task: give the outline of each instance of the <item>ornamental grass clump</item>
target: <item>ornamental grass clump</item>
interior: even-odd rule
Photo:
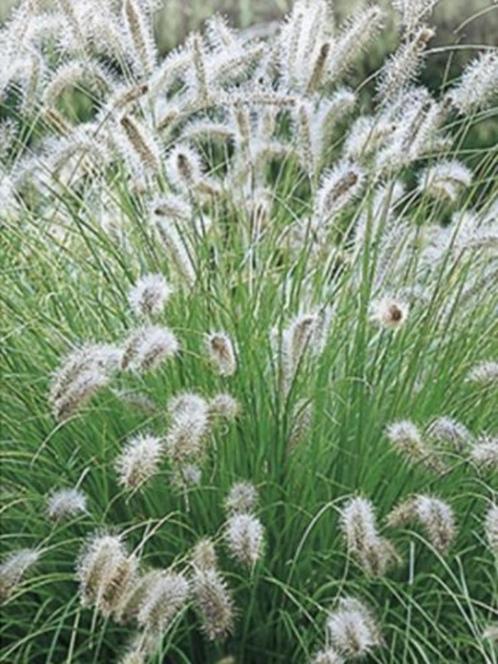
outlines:
[[[460,662],[495,664],[497,521],[497,365],[498,187],[495,150],[471,146],[472,129],[483,121],[496,121],[497,49],[478,49],[462,74],[432,91],[421,82],[436,52],[453,57],[453,46],[433,48],[432,0],[365,3],[344,21],[326,0],[294,0],[285,19],[266,30],[238,31],[217,14],[176,49],[162,56],[153,32],[157,0],[21,0],[0,30],[0,222],[2,226],[2,536],[5,552],[0,565],[0,594],[4,612],[0,660],[7,662],[233,663]],[[358,83],[358,59],[390,30],[394,10],[399,39],[380,68]]]

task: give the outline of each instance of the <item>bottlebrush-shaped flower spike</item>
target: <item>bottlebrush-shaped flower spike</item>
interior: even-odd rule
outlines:
[[[435,33],[430,27],[423,26],[407,41],[403,43],[387,62],[384,66],[381,75],[378,87],[378,98],[381,103],[386,105],[392,102],[415,78],[418,73],[422,63],[425,49],[428,43],[433,37]]]
[[[68,418],[87,403],[100,389],[108,385],[113,372],[118,369],[121,358],[121,353],[118,348],[112,346],[93,344],[87,344],[69,354],[62,363],[60,367],[54,374],[50,389],[49,399],[55,416],[58,420],[62,421]]]
[[[470,460],[478,466],[484,469],[498,470],[498,437],[484,435],[479,437],[471,448],[469,454]]]
[[[412,463],[421,463],[434,471],[439,472],[443,470],[443,466],[435,454],[434,450],[423,440],[418,428],[415,424],[408,420],[400,420],[389,425],[386,430],[387,437],[393,446],[395,450]]]
[[[411,35],[416,29],[419,23],[430,13],[439,1],[440,0],[392,0],[393,7],[399,12],[401,19],[401,23],[407,36]]]
[[[241,405],[233,396],[227,393],[219,393],[209,400],[209,409],[210,415],[216,418],[222,418],[231,421],[237,419],[241,412]]]
[[[124,343],[121,368],[143,373],[156,369],[164,361],[172,358],[179,352],[179,344],[177,338],[168,328],[153,325],[149,325],[138,329],[133,332]]]
[[[248,482],[239,482],[232,486],[226,499],[225,500],[225,510],[230,514],[248,513],[252,512],[257,502],[258,494],[254,485]]]
[[[498,383],[498,362],[494,361],[483,361],[473,366],[466,377],[468,382],[486,386],[490,386]]]
[[[192,590],[195,604],[199,611],[201,618],[203,631],[210,640],[216,640],[225,638],[233,631],[234,615],[233,601],[226,583],[219,572],[215,568],[207,569],[195,568],[192,578]]]
[[[494,49],[482,53],[467,66],[459,82],[452,88],[448,94],[449,99],[459,112],[463,114],[468,114],[487,107],[492,100],[496,97],[498,89],[498,52]]]
[[[329,63],[327,75],[327,81],[333,81],[342,76],[343,74],[361,54],[371,41],[378,33],[382,27],[384,19],[384,13],[378,6],[372,6],[356,13],[351,19],[342,33],[336,39],[328,60]]]
[[[189,596],[190,588],[188,581],[183,574],[171,572],[166,574],[155,583],[148,591],[143,600],[137,616],[138,624],[147,632],[158,636],[163,633],[178,614],[186,605]]]
[[[235,351],[232,341],[226,332],[221,331],[219,332],[212,332],[206,335],[205,344],[209,359],[220,375],[228,377],[233,375],[237,368],[237,363]]]
[[[361,497],[349,499],[341,511],[341,528],[345,537],[349,554],[354,556],[367,574],[374,576],[384,575],[391,564],[398,559],[393,545],[386,539],[381,537],[378,532],[373,504],[368,500]]]
[[[437,442],[445,443],[449,443],[457,449],[463,450],[472,439],[472,435],[468,429],[461,423],[450,417],[442,416],[434,419],[426,429],[426,435],[431,439]]]
[[[388,516],[387,523],[392,527],[403,526],[413,521],[417,521],[423,527],[432,546],[441,554],[446,554],[457,534],[453,510],[447,503],[437,498],[425,495],[417,495],[396,506]]]
[[[335,649],[331,648],[327,648],[320,651],[315,655],[311,661],[311,664],[344,664],[344,659],[338,653]]]
[[[216,569],[218,564],[217,557],[214,545],[211,539],[206,538],[199,541],[195,546],[192,552],[191,559],[194,569],[205,571]]]
[[[490,548],[494,552],[497,557],[498,555],[498,505],[494,503],[488,510],[485,516],[484,526],[486,538]]]
[[[162,274],[148,274],[140,278],[129,292],[128,300],[131,308],[138,316],[153,316],[161,313],[172,292],[173,291]]]
[[[0,603],[6,600],[12,593],[21,581],[30,568],[32,568],[40,558],[40,552],[34,549],[20,549],[9,554],[4,560],[0,566]]]
[[[166,438],[166,448],[168,456],[176,463],[183,464],[192,461],[197,461],[203,456],[206,439],[209,432],[209,405],[203,398],[196,395],[183,394],[173,399],[169,406],[172,417],[172,422]]]
[[[340,600],[337,609],[330,613],[327,622],[327,630],[331,644],[343,657],[352,658],[362,657],[370,654],[374,648],[382,645],[382,640],[378,626],[369,608],[354,598],[348,597]]]
[[[324,174],[320,182],[320,187],[317,193],[315,208],[315,215],[323,224],[327,224],[351,202],[361,191],[364,183],[365,177],[364,173],[360,167],[355,164],[347,162],[342,162]]]
[[[164,445],[160,438],[147,434],[138,436],[130,440],[125,446],[122,452],[116,460],[115,465],[120,484],[129,489],[135,489],[141,486],[157,473],[164,453]]]
[[[47,514],[49,518],[56,521],[71,517],[86,512],[86,495],[78,489],[73,488],[71,489],[63,489],[52,492],[47,499]]]
[[[407,319],[410,307],[408,303],[393,297],[385,296],[372,302],[371,309],[370,319],[374,322],[383,327],[389,329],[395,329],[399,328],[405,324]]]
[[[80,594],[83,607],[93,606],[105,616],[109,616],[118,608],[123,597],[127,590],[135,584],[138,572],[138,561],[134,555],[129,555],[121,537],[105,533],[92,536],[84,546],[77,564],[77,578],[80,583]]]
[[[441,162],[424,170],[419,177],[419,190],[433,197],[442,200],[448,200],[451,202],[455,202],[464,189],[470,186],[472,179],[472,173],[468,168],[459,162],[454,160]]]
[[[139,75],[150,75],[153,71],[155,67],[157,55],[149,18],[144,11],[142,3],[137,0],[124,0],[122,5],[123,21],[131,49],[133,67]]]
[[[225,533],[225,537],[228,549],[231,555],[242,564],[251,567],[256,564],[263,554],[264,544],[264,529],[259,519],[251,514],[236,513],[229,518],[226,523]]]

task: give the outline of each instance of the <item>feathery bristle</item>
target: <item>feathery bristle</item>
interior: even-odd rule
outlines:
[[[138,561],[134,555],[129,555],[121,537],[108,534],[96,535],[91,537],[84,547],[77,564],[77,578],[80,583],[80,594],[83,607],[93,606],[105,616],[108,616],[119,607],[121,601],[128,588],[135,583],[138,572]]]
[[[93,344],[87,344],[69,354],[63,361],[53,377],[51,385],[49,398],[56,419],[63,421],[67,419],[86,404],[99,390],[108,385],[113,372],[118,368],[122,353],[116,347]]]
[[[398,558],[393,545],[378,534],[373,504],[367,499],[357,497],[349,500],[341,511],[341,525],[346,541],[348,553],[354,556],[367,574],[375,576],[383,575],[391,564]]]
[[[415,424],[407,420],[402,420],[391,424],[387,427],[386,434],[395,449],[408,460],[414,463],[421,462],[436,471],[441,471],[441,465],[434,452],[423,440],[419,431]]]
[[[498,505],[495,504],[490,507],[486,513],[485,518],[484,526],[486,538],[490,548],[498,558]]]
[[[242,513],[248,513],[252,512],[256,504],[258,496],[256,488],[250,482],[240,482],[233,485],[230,490],[228,495],[225,500],[224,506],[227,513],[232,515]]]
[[[396,506],[388,517],[388,524],[393,527],[406,525],[412,521],[417,521],[423,527],[432,546],[441,554],[446,554],[456,535],[455,517],[452,508],[442,500],[425,495],[417,495]]]
[[[454,161],[444,161],[430,167],[422,172],[419,177],[419,189],[433,198],[455,202],[466,187],[469,187],[472,181],[472,173],[468,168],[459,162]]]
[[[47,514],[49,518],[56,521],[71,517],[86,512],[86,495],[78,489],[73,488],[71,489],[63,489],[52,492],[47,499]]]
[[[22,549],[13,552],[7,556],[0,566],[0,603],[8,599],[14,591],[30,568],[32,568],[40,558],[40,552],[34,549]]]
[[[229,517],[226,524],[225,534],[227,546],[231,555],[242,564],[251,567],[256,564],[263,554],[264,542],[264,529],[259,519],[251,514],[236,513]]]
[[[173,291],[162,274],[148,274],[140,278],[129,292],[128,299],[130,306],[137,316],[154,316],[161,313],[172,292]]]
[[[159,635],[165,631],[172,621],[185,606],[188,599],[190,588],[188,581],[182,574],[171,572],[166,574],[155,583],[148,591],[142,603],[137,616],[138,624],[148,632]]]
[[[217,568],[217,557],[214,545],[211,539],[206,538],[199,541],[195,546],[192,552],[191,557],[193,567],[201,571],[209,571]]]
[[[486,435],[481,435],[475,442],[471,448],[469,454],[471,461],[481,468],[491,470],[498,470],[498,437],[494,437]]]
[[[480,54],[466,67],[460,80],[448,93],[449,99],[459,112],[463,114],[468,114],[487,107],[490,102],[496,97],[498,88],[498,55],[496,50],[490,50]]]
[[[123,354],[121,364],[121,368],[141,373],[154,370],[163,362],[174,357],[179,352],[179,344],[177,338],[168,328],[152,325],[140,328],[132,333],[124,343],[123,348]]]
[[[233,375],[237,368],[237,363],[235,351],[232,341],[226,332],[221,331],[219,332],[212,332],[206,335],[205,342],[207,352],[212,363],[220,375],[228,377]]]
[[[172,414],[171,426],[166,437],[166,448],[168,456],[176,463],[184,463],[198,460],[203,456],[206,439],[209,432],[209,405],[202,397],[187,394],[178,396],[170,402],[169,409]]]
[[[241,405],[233,396],[227,393],[219,393],[209,400],[209,407],[210,415],[228,420],[229,421],[233,421],[237,419],[241,412]]]
[[[157,473],[164,453],[164,445],[160,438],[150,435],[140,435],[129,441],[125,446],[122,452],[116,460],[115,465],[120,484],[128,489],[135,489],[141,486]]]
[[[371,312],[370,317],[372,321],[385,328],[390,329],[397,329],[403,326],[406,322],[410,308],[408,303],[393,297],[385,296],[372,302],[371,307]]]
[[[483,361],[472,367],[467,376],[467,382],[483,385],[492,385],[498,382],[498,362],[492,361]]]
[[[202,628],[209,640],[216,640],[225,638],[232,632],[234,619],[233,610],[233,602],[224,580],[216,569],[201,569],[197,568],[192,579],[192,590],[195,602],[201,615]]]
[[[382,644],[380,634],[376,623],[369,609],[358,600],[353,598],[344,598],[339,601],[338,608],[329,615],[327,622],[327,629],[332,646],[343,656],[347,658],[354,658],[369,655],[374,648]]]

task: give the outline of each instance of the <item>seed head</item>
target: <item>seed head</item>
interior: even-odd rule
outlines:
[[[172,290],[164,278],[162,274],[150,274],[141,277],[130,291],[128,298],[130,306],[137,316],[152,316],[160,314],[171,294]]]
[[[192,579],[192,587],[194,599],[201,616],[203,630],[209,640],[215,640],[225,638],[232,632],[234,619],[233,610],[233,602],[225,582],[216,569],[202,570],[197,568]]]
[[[148,169],[153,173],[159,173],[161,166],[161,150],[151,129],[134,118],[128,115],[124,115],[120,120],[120,126],[122,130],[123,143],[122,146],[125,158],[128,154],[130,158],[130,166],[135,170],[139,172],[144,169]],[[118,137],[118,148],[120,146]]]
[[[233,344],[229,336],[224,332],[213,332],[206,335],[206,349],[209,357],[213,365],[221,376],[232,376],[235,372],[237,368],[237,364],[235,352]]]
[[[450,417],[442,416],[433,420],[427,428],[426,435],[431,439],[439,443],[448,443],[461,451],[471,440],[472,436],[468,429],[461,423]]]
[[[71,517],[86,512],[86,498],[85,494],[76,488],[59,490],[52,493],[48,496],[47,503],[47,513],[49,518],[56,521]]]
[[[355,198],[360,194],[365,180],[365,176],[361,168],[353,163],[347,162],[343,162],[327,172],[322,177],[316,197],[315,216],[324,224],[330,223],[333,218],[338,214]]]
[[[443,554],[447,552],[456,535],[455,517],[452,508],[442,500],[425,495],[416,495],[397,506],[388,517],[388,524],[393,527],[405,525],[413,521],[418,521],[425,531],[431,544],[439,553]]]
[[[300,399],[295,405],[293,412],[293,417],[288,442],[288,452],[292,452],[297,447],[306,440],[311,430],[313,420],[314,412],[313,402],[306,399]]]
[[[33,567],[40,557],[40,552],[33,549],[23,549],[10,553],[0,566],[0,604],[8,599],[11,594],[22,580],[24,576],[31,567]]]
[[[227,513],[233,515],[241,513],[249,513],[253,511],[257,502],[258,494],[256,488],[250,482],[241,482],[233,485],[225,501],[225,509]]]
[[[484,435],[479,437],[470,450],[470,458],[475,464],[484,469],[494,470],[498,469],[498,438],[490,436]]]
[[[119,664],[146,664],[146,657],[142,650],[134,647],[129,650],[125,654],[119,661]]]
[[[169,178],[174,186],[181,191],[189,191],[202,177],[202,162],[199,154],[191,147],[184,145],[177,145],[172,149],[167,158],[166,167],[166,171]]]
[[[118,609],[121,601],[127,590],[135,584],[138,572],[138,561],[134,555],[129,555],[120,536],[104,534],[92,536],[84,546],[77,565],[77,578],[80,583],[80,592],[82,605],[86,607],[93,606],[105,616],[109,616]]]
[[[492,641],[490,642],[498,643],[498,623],[494,623],[496,624],[491,624],[487,626],[482,635],[483,640],[484,639]]]
[[[391,563],[398,559],[397,555],[393,546],[389,541],[378,534],[373,504],[368,500],[361,497],[349,499],[341,512],[341,526],[347,545],[348,553],[356,558],[367,574],[374,576],[384,575]]]
[[[467,376],[467,381],[473,383],[484,385],[493,385],[498,383],[498,362],[492,361],[483,361],[472,367]]]
[[[405,34],[409,35],[413,33],[420,22],[422,20],[431,12],[439,0],[392,0],[392,3],[395,9],[399,12],[401,19],[401,23],[405,31]]]
[[[335,649],[331,648],[327,648],[318,652],[314,657],[311,664],[344,664],[344,660],[338,653]]]
[[[176,397],[169,403],[169,410],[172,416],[171,426],[166,438],[166,447],[169,457],[176,463],[183,464],[198,460],[203,455],[205,442],[209,431],[209,405],[201,396],[186,393]]]
[[[346,28],[336,40],[329,58],[329,63],[327,75],[327,80],[332,81],[341,77],[377,34],[382,27],[384,18],[384,12],[377,6],[371,6],[355,13]]]
[[[383,297],[383,298],[372,301],[370,318],[374,322],[387,329],[397,329],[403,326],[406,322],[410,308],[408,303],[392,297]]]
[[[142,603],[137,616],[138,624],[148,632],[159,636],[166,630],[172,621],[185,606],[189,595],[189,584],[186,578],[182,574],[170,572],[157,581],[148,591]]]
[[[451,102],[460,113],[467,114],[486,108],[496,95],[498,88],[498,53],[494,50],[490,50],[479,55],[470,63],[464,71],[459,83],[451,89],[448,95]]]
[[[141,486],[157,473],[164,453],[164,445],[161,439],[148,434],[138,436],[130,440],[125,446],[122,452],[117,459],[115,465],[120,484],[127,489],[135,489]]]
[[[402,44],[391,58],[386,63],[382,71],[381,78],[378,90],[378,97],[384,104],[388,104],[395,100],[398,95],[414,80],[418,73],[423,60],[424,51],[428,43],[433,37],[435,33],[432,29],[426,26],[422,26],[407,40]]]
[[[192,551],[192,564],[195,569],[202,571],[212,570],[217,568],[217,558],[215,548],[213,542],[208,537],[199,541]]]
[[[402,455],[405,459],[411,463],[420,463],[432,470],[439,473],[444,471],[444,466],[437,455],[433,448],[428,445],[423,439],[416,425],[407,420],[402,420],[393,423],[388,426],[386,431],[386,435],[396,451]]]
[[[157,234],[166,253],[170,259],[175,269],[180,282],[191,288],[196,282],[196,267],[195,258],[192,249],[184,235],[180,233],[174,221],[163,219],[158,217],[156,220],[156,226]]]
[[[209,407],[210,415],[232,421],[236,420],[241,411],[241,407],[238,401],[231,395],[227,393],[219,393],[212,398],[209,402]]]
[[[157,56],[149,18],[144,10],[143,4],[136,0],[124,0],[123,5],[123,21],[131,51],[133,67],[138,75],[150,75],[155,67]]]
[[[359,601],[353,598],[340,599],[338,608],[329,615],[327,622],[327,628],[332,646],[343,656],[347,658],[352,658],[366,656],[376,647],[382,645],[381,637],[376,622],[369,609]]]
[[[51,384],[49,398],[55,416],[58,420],[62,421],[68,418],[85,405],[99,390],[108,385],[113,372],[118,368],[122,353],[116,347],[104,345],[87,344],[69,354],[55,373]]]
[[[455,520],[451,507],[441,500],[427,496],[421,495],[417,497],[415,507],[418,519],[426,530],[432,544],[438,551],[442,553],[446,552],[456,535]]]
[[[420,174],[419,179],[419,189],[432,197],[437,199],[454,203],[458,198],[465,188],[469,187],[472,181],[472,174],[470,170],[458,161],[453,160],[451,161],[444,161],[429,167]]]
[[[171,479],[173,485],[182,490],[188,489],[190,487],[196,486],[200,484],[202,477],[202,469],[196,464],[183,463],[175,466]]]
[[[242,564],[251,567],[262,557],[264,544],[264,529],[259,519],[253,515],[247,514],[234,514],[227,520],[225,535],[228,548],[232,556]]]
[[[122,369],[128,369],[140,373],[144,373],[156,369],[162,362],[175,356],[179,350],[179,344],[177,339],[173,333],[167,328],[154,325],[148,325],[133,331],[124,344],[122,361],[121,364]]]
[[[490,549],[498,557],[498,504],[494,504],[489,509],[486,514],[484,523],[485,533]]]

